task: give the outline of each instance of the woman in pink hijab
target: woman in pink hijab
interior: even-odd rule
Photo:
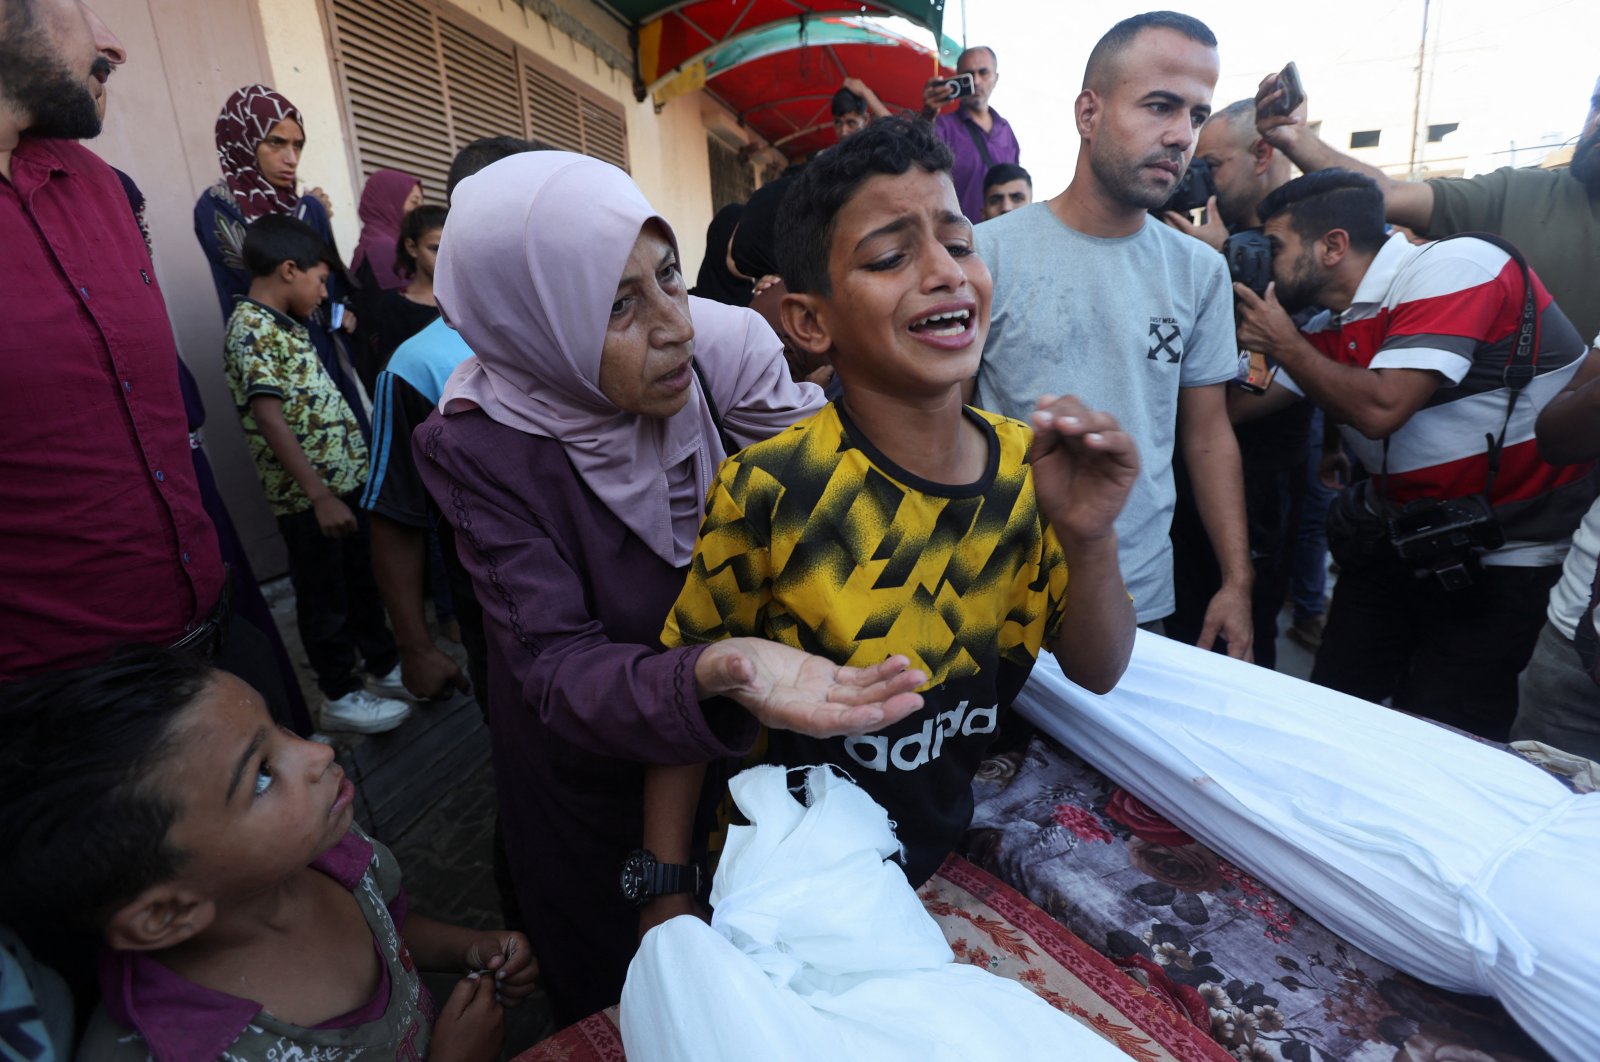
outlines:
[[[379,168],[368,178],[362,190],[358,208],[362,229],[350,266],[357,288],[354,304],[358,316],[357,349],[352,360],[369,394],[375,394],[375,381],[381,365],[383,293],[403,289],[410,279],[397,269],[397,255],[402,224],[408,212],[422,204],[424,196],[420,179],[397,170]]]
[[[461,182],[455,190],[434,278],[440,310],[476,354],[456,368],[437,410],[412,437],[422,478],[457,533],[458,549],[482,605],[491,665],[487,698],[502,825],[514,888],[557,1016],[568,1023],[616,1002],[637,940],[640,913],[618,888],[622,862],[641,845],[644,765],[736,760],[748,752],[762,724],[826,735],[862,731],[904,715],[919,703],[902,659],[857,672],[770,642],[746,638],[664,652],[657,638],[684,579],[709,482],[726,451],[780,432],[822,405],[818,387],[791,382],[777,336],[756,313],[687,296],[674,235],[624,172],[585,156],[547,150],[512,156]],[[711,808],[704,807],[696,842],[702,854]]]

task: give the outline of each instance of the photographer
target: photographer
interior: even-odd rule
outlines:
[[[997,163],[1020,163],[1020,149],[1011,125],[989,106],[989,98],[998,81],[997,58],[992,48],[976,46],[965,49],[957,60],[957,78],[934,77],[924,87],[922,119],[932,123],[935,134],[949,147],[955,160],[951,175],[963,213],[974,225],[983,220],[985,174]],[[940,110],[953,101],[959,104],[953,113],[941,114]],[[970,84],[970,92],[963,91]]]
[[[1329,169],[1288,182],[1258,207],[1273,250],[1274,284],[1264,296],[1235,284],[1240,342],[1275,358],[1282,368],[1268,393],[1248,403],[1264,413],[1304,395],[1341,424],[1346,446],[1372,477],[1338,496],[1330,515],[1328,539],[1342,568],[1311,679],[1325,686],[1439,720],[1503,741],[1517,705],[1516,679],[1529,657],[1573,530],[1593,497],[1590,464],[1552,467],[1538,453],[1532,430],[1540,409],[1568,384],[1585,356],[1587,346],[1520,257],[1485,239],[1464,237],[1416,247],[1399,234],[1384,238],[1383,195],[1371,177]],[[1312,303],[1328,307],[1301,331],[1287,313]]]

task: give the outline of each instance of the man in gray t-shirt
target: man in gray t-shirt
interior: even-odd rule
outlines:
[[[1168,533],[1175,497],[1171,461],[1180,445],[1194,481],[1196,502],[1223,574],[1223,584],[1208,607],[1200,644],[1224,637],[1231,655],[1248,658],[1251,644],[1251,582],[1239,452],[1226,412],[1224,387],[1237,371],[1231,286],[1220,256],[1145,214],[1167,200],[1190,159],[1198,130],[1207,118],[1218,69],[1214,38],[1202,23],[1186,16],[1161,11],[1119,22],[1093,50],[1075,111],[1082,142],[1073,182],[1060,196],[982,224],[975,231],[977,248],[995,277],[991,325],[976,385],[977,406],[1025,420],[1041,394],[1071,394],[1114,415],[1140,446],[1141,474],[1117,523],[1122,568],[1141,624],[1160,620],[1174,609],[1172,555]]]

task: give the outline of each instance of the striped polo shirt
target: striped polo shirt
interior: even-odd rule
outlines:
[[[1396,505],[1424,497],[1447,499],[1484,491],[1488,469],[1487,436],[1498,437],[1505,420],[1509,393],[1502,375],[1514,349],[1524,300],[1524,284],[1518,263],[1496,245],[1469,236],[1415,247],[1397,232],[1381,248],[1362,279],[1349,308],[1339,315],[1324,311],[1302,329],[1309,342],[1336,362],[1375,370],[1397,368],[1436,371],[1447,380],[1414,415],[1389,437],[1388,495]],[[1575,376],[1588,347],[1536,277],[1531,273],[1541,325],[1533,378],[1518,397],[1505,430],[1505,444],[1491,498],[1506,534],[1507,545],[1481,558],[1486,563],[1528,567],[1560,563],[1572,534],[1594,495],[1591,463],[1555,467],[1540,458],[1534,437],[1536,414]],[[1375,477],[1384,466],[1383,444],[1343,425],[1342,434],[1350,453]],[[1280,373],[1278,379],[1300,394],[1293,381]]]

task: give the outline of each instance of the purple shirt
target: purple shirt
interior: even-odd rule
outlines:
[[[200,500],[178,374],[178,356],[160,288],[126,193],[114,170],[74,141],[23,139],[12,156],[11,181],[0,179],[0,379],[0,657],[0,680],[89,662],[123,642],[172,643],[203,618],[218,600],[224,577],[216,532]]]
[[[1020,149],[1011,125],[992,108],[988,110],[993,123],[987,135],[969,118],[965,109],[958,106],[953,112],[938,115],[933,122],[934,132],[950,149],[954,157],[952,178],[963,212],[974,225],[982,220],[984,179],[990,166],[1002,163],[1019,163]],[[974,132],[981,139],[989,157],[986,163],[973,137]]]

